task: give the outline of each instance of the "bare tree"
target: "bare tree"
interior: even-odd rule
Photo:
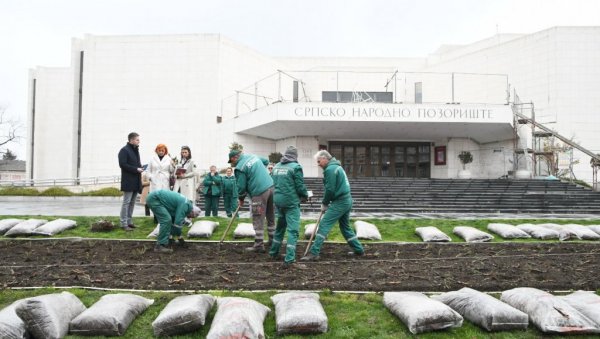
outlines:
[[[0,106],[0,154],[6,154],[10,152],[7,147],[8,144],[13,143],[18,143],[21,137],[19,134],[19,131],[22,125],[16,120],[12,119],[8,116],[6,107]]]

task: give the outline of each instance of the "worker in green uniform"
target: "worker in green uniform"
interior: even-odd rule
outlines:
[[[222,187],[224,206],[225,211],[228,217],[232,217],[233,211],[237,210],[238,202],[238,196],[236,179],[233,173],[233,169],[230,167],[226,169],[225,176],[222,177]]]
[[[159,233],[157,237],[157,242],[154,249],[155,252],[168,253],[172,252],[172,249],[168,247],[171,242],[174,242],[174,237],[178,237],[178,244],[184,247],[185,243],[182,234],[182,229],[185,218],[194,218],[199,216],[202,211],[184,196],[177,192],[164,189],[152,192],[147,196],[146,203],[152,211],[160,224]]]
[[[238,201],[240,206],[244,205],[245,196],[249,195],[251,199],[251,207],[252,221],[255,232],[255,240],[253,246],[246,248],[246,251],[258,253],[265,253],[265,244],[264,225],[265,217],[267,220],[267,228],[269,239],[272,239],[275,228],[274,218],[273,195],[273,181],[266,168],[263,159],[255,155],[244,153],[240,150],[230,150],[228,162],[234,166],[238,190]],[[270,244],[266,245],[270,248]]]
[[[309,254],[301,258],[302,261],[318,261],[321,247],[335,222],[339,220],[339,227],[343,236],[353,251],[348,253],[351,256],[360,256],[364,255],[364,249],[350,225],[349,218],[352,205],[352,200],[349,182],[346,174],[339,161],[333,157],[326,150],[320,150],[315,156],[317,163],[324,171],[323,181],[324,187],[324,196],[322,201],[321,210],[323,213],[314,242],[311,247]]]
[[[205,216],[210,216],[211,214],[216,217],[218,214],[218,209],[219,201],[221,194],[221,190],[222,178],[217,172],[217,167],[213,165],[209,168],[211,171],[204,176],[203,185],[203,193],[205,201]]]
[[[273,259],[279,259],[279,254],[282,241],[287,229],[288,236],[283,267],[288,268],[295,262],[296,254],[296,244],[299,236],[300,218],[300,202],[308,200],[308,193],[305,185],[302,167],[297,161],[298,154],[297,149],[293,146],[289,146],[286,150],[284,155],[279,163],[275,165],[271,173],[274,183],[274,202],[278,216],[277,223],[272,243],[269,254]]]

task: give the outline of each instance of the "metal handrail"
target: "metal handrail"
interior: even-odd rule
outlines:
[[[82,186],[87,185],[110,184],[120,183],[121,179],[120,174],[115,176],[100,176],[96,177],[74,178],[41,179],[10,180],[0,180],[0,187],[43,187],[66,186]]]

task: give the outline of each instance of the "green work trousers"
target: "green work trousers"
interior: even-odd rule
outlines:
[[[234,211],[237,209],[238,205],[238,199],[236,196],[230,195],[225,195],[223,196],[224,204],[224,208],[227,215],[227,217],[232,217]]]
[[[278,219],[271,247],[269,253],[273,257],[279,254],[282,241],[287,229],[288,236],[287,240],[286,253],[284,261],[288,263],[295,262],[296,254],[296,246],[299,234],[300,218],[300,207],[298,206],[288,208],[277,208]]]
[[[181,226],[177,227],[173,225],[173,218],[165,207],[160,203],[159,199],[154,196],[149,196],[146,203],[153,212],[155,217],[160,225],[159,229],[159,233],[157,237],[157,243],[161,245],[169,245],[169,236],[180,237],[182,234],[182,230]]]
[[[211,216],[211,212],[214,217],[218,216],[218,210],[219,200],[220,196],[204,195],[205,201],[205,216]]]
[[[354,231],[350,226],[349,220],[350,213],[352,206],[352,202],[351,198],[332,201],[322,218],[318,226],[318,230],[313,244],[310,249],[310,252],[314,255],[319,255],[322,246],[333,226],[336,221],[339,221],[339,227],[343,236],[352,249],[357,253],[363,253],[364,249],[357,237]]]

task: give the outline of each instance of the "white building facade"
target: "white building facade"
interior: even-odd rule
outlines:
[[[267,156],[294,144],[299,150],[299,161],[305,169],[305,176],[319,176],[320,172],[311,156],[320,149],[327,149],[343,163],[349,175],[430,178],[455,178],[462,166],[457,156],[462,150],[472,152],[474,161],[468,167],[474,178],[498,178],[516,169],[532,169],[526,153],[515,156],[515,149],[534,148],[527,129],[515,124],[512,111],[515,90],[521,100],[535,102],[536,119],[592,150],[600,150],[599,126],[600,92],[600,27],[559,27],[528,35],[502,35],[465,46],[444,46],[427,58],[294,58],[270,57],[216,34],[147,36],[87,36],[72,41],[72,66],[64,68],[38,67],[30,72],[27,166],[27,177],[34,179],[67,178],[119,175],[116,153],[126,142],[127,133],[134,131],[140,134],[142,163],[149,161],[157,144],[166,143],[172,156],[178,155],[181,145],[188,145],[201,172],[210,166],[227,167],[228,146],[235,141],[243,144],[246,152]],[[578,178],[591,179],[590,158],[576,153],[581,163],[574,168]],[[516,129],[522,137],[516,142]]]

